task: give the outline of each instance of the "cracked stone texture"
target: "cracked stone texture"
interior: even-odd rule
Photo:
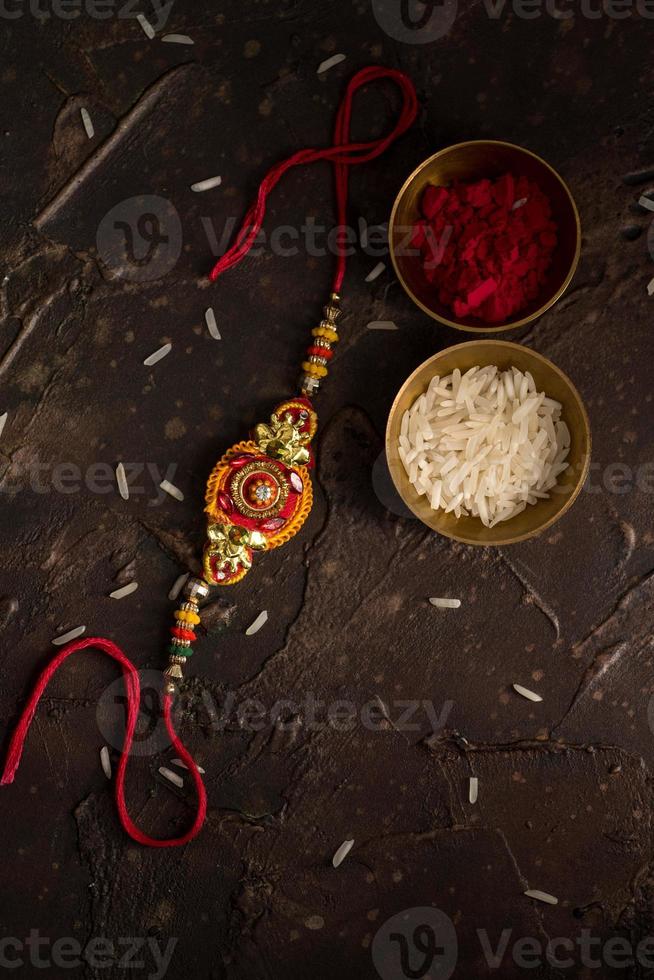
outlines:
[[[471,549],[439,538],[400,514],[380,464],[386,415],[395,393],[414,366],[462,336],[434,325],[413,307],[389,271],[369,285],[363,280],[380,256],[360,250],[349,261],[341,344],[320,400],[316,506],[303,532],[288,546],[260,559],[246,581],[213,600],[179,711],[181,732],[207,772],[209,815],[202,837],[180,851],[146,851],[124,838],[100,763],[96,703],[116,677],[112,665],[92,653],[71,661],[52,682],[34,723],[16,783],[0,792],[4,842],[0,937],[121,937],[177,940],[167,975],[251,980],[375,978],[374,936],[389,916],[414,907],[437,906],[455,922],[460,953],[454,977],[646,977],[648,965],[523,969],[509,951],[520,937],[622,937],[634,944],[654,933],[652,828],[654,535],[650,523],[653,478],[652,363],[650,216],[636,201],[654,186],[654,145],[650,21],[632,17],[520,18],[507,5],[491,16],[483,3],[461,3],[450,34],[427,45],[399,43],[379,28],[370,2],[177,1],[162,32],[189,34],[194,47],[148,40],[135,19],[2,20],[0,411],[10,413],[0,444],[3,550],[0,572],[0,705],[6,737],[55,635],[80,624],[121,644],[145,671],[160,667],[175,576],[196,565],[203,538],[202,487],[216,457],[294,388],[298,359],[329,288],[330,262],[305,250],[283,258],[267,246],[211,288],[206,281],[214,250],[247,205],[268,165],[301,146],[324,145],[346,76],[375,60],[410,72],[422,101],[418,124],[386,157],[352,176],[350,221],[384,222],[404,177],[425,157],[448,143],[476,137],[508,138],[543,154],[568,180],[582,213],[582,261],[568,294],[537,323],[510,336],[549,356],[572,376],[587,403],[595,441],[591,484],[561,522],[533,542],[491,551]],[[111,207],[146,194],[163,198],[163,224],[177,211],[183,232],[178,260],[157,279],[121,275],[97,230]],[[127,777],[132,813],[153,835],[179,832],[191,815],[192,797],[158,776],[171,751],[136,758]],[[332,186],[326,166],[288,175],[271,198],[265,228],[333,221]],[[354,136],[368,139],[388,125],[396,105],[390,90],[364,92],[355,112]],[[87,977],[152,975],[156,964],[146,955],[143,967],[79,968]],[[131,465],[132,496],[122,502],[111,474],[118,460]],[[509,949],[498,968],[484,958],[481,929],[494,949],[510,929]],[[107,594],[135,576],[140,590],[118,604]],[[459,611],[434,610],[429,595],[460,596]],[[558,906],[536,904],[522,895],[530,887],[556,895]],[[535,705],[512,692],[514,681],[539,691],[544,701]],[[222,187],[195,195],[189,185],[217,173]],[[215,308],[223,340],[209,338],[203,312]],[[319,78],[317,64],[338,51],[348,60]],[[169,341],[173,352],[151,369],[142,360]],[[183,503],[160,494],[164,476],[184,490]],[[243,631],[264,607],[270,620],[253,638]],[[355,847],[337,871],[331,856],[350,837]],[[356,719],[326,714],[341,701],[356,705]],[[78,111],[85,106],[94,120],[95,138],[86,138]],[[367,331],[368,321],[394,320],[397,332]],[[468,780],[479,778],[479,801],[468,803]]]

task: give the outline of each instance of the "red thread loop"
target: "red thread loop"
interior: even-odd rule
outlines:
[[[0,786],[12,783],[20,762],[25,740],[40,699],[49,681],[62,663],[71,655],[80,650],[91,647],[98,649],[118,662],[121,666],[127,693],[127,715],[125,735],[115,782],[115,797],[121,824],[126,833],[136,842],[151,847],[164,848],[184,845],[196,837],[205,821],[207,805],[206,791],[201,776],[193,759],[178,737],[174,729],[171,716],[172,698],[165,694],[163,702],[163,718],[173,747],[190,771],[194,781],[197,798],[197,810],[192,826],[186,833],[177,838],[161,839],[152,838],[143,833],[134,823],[128,813],[124,793],[125,774],[138,716],[140,701],[140,683],[137,669],[117,645],[108,640],[100,638],[89,638],[73,642],[64,647],[43,670],[34,688],[11,738]]]
[[[344,247],[349,171],[349,167],[366,163],[381,155],[391,144],[408,130],[415,120],[418,106],[414,85],[407,75],[398,70],[369,65],[354,75],[349,82],[337,114],[334,132],[334,146],[322,149],[303,149],[273,167],[262,181],[257,198],[248,211],[234,243],[215,265],[209,277],[213,282],[223,273],[240,262],[250,250],[261,228],[265,215],[267,198],[284,174],[295,166],[328,160],[334,164],[337,208],[337,263],[331,291],[340,293],[346,267],[346,252]],[[397,83],[402,95],[402,107],[394,128],[385,136],[369,142],[348,143],[354,95],[363,86],[370,82],[385,79]]]

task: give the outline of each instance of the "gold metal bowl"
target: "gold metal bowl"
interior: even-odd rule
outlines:
[[[456,144],[440,151],[425,161],[412,173],[399,192],[392,211],[389,227],[389,248],[396,274],[406,292],[422,310],[436,320],[450,327],[472,332],[489,333],[520,327],[538,318],[561,297],[574,275],[580,254],[581,230],[579,215],[570,190],[556,171],[542,159],[524,147],[501,141],[479,140]],[[454,321],[452,311],[439,303],[433,285],[425,278],[419,256],[413,254],[409,242],[411,230],[421,216],[420,207],[423,192],[428,185],[444,186],[455,180],[468,181],[498,177],[506,173],[527,177],[535,182],[549,199],[558,229],[558,243],[545,281],[538,296],[519,314],[519,318],[499,325],[486,325],[473,317]]]
[[[389,414],[386,433],[386,454],[388,466],[395,486],[405,504],[424,524],[447,537],[470,545],[506,545],[529,539],[550,527],[570,508],[580,492],[587,475],[590,463],[591,439],[589,420],[580,395],[571,381],[556,365],[538,353],[519,344],[497,340],[476,340],[450,347],[436,354],[420,365],[403,384],[394,401]],[[410,482],[398,452],[401,423],[404,413],[425,390],[434,375],[446,376],[457,367],[463,372],[475,366],[496,365],[501,371],[512,366],[533,375],[537,388],[562,404],[562,419],[567,423],[571,437],[569,468],[560,475],[558,484],[552,489],[550,498],[528,506],[519,515],[492,528],[486,527],[480,519],[472,516],[456,518],[454,514],[432,509],[424,495],[419,495]]]

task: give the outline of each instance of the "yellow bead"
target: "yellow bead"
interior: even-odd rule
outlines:
[[[325,329],[323,335],[325,339],[332,343],[338,343],[339,337],[336,331],[329,329]]]
[[[195,625],[199,624],[201,620],[200,616],[195,613],[189,612],[187,614],[187,621],[192,624]]]

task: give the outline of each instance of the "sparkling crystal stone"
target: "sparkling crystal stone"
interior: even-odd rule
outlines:
[[[290,482],[294,490],[299,494],[303,493],[304,487],[303,482],[298,474],[293,471],[290,474]]]
[[[224,512],[228,514],[232,513],[234,508],[234,504],[231,497],[227,494],[223,492],[218,493],[217,501],[219,506]]]
[[[279,529],[286,523],[285,519],[277,517],[278,518],[272,518],[263,522],[260,526],[262,530],[270,531],[274,531]]]

